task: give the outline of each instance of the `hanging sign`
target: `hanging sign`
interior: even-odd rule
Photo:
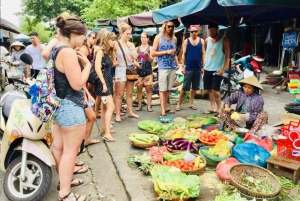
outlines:
[[[296,30],[290,30],[286,32],[284,32],[283,37],[282,44],[283,48],[287,48],[288,49],[292,47],[294,47],[298,45],[299,32]]]

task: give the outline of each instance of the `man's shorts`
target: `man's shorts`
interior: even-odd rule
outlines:
[[[184,79],[183,86],[182,90],[185,91],[190,91],[190,88],[192,84],[192,90],[198,90],[200,86],[201,75],[201,71],[186,71],[184,75]]]
[[[63,99],[61,102],[61,103],[58,110],[54,113],[53,118],[56,123],[62,127],[69,127],[81,125],[86,123],[86,117],[84,111],[85,110],[74,103],[74,102],[67,99]]]
[[[163,92],[167,91],[171,91],[175,80],[175,74],[176,70],[159,70],[158,73],[159,80],[158,78],[159,86],[159,91]]]
[[[224,77],[222,76],[216,75],[212,75],[217,71],[206,71],[205,69],[204,74],[204,78],[203,76],[204,82],[204,90],[211,90],[218,91],[220,90],[220,86],[222,81]]]
[[[136,82],[136,86],[140,85],[144,86],[148,86],[152,85],[153,81],[153,76],[151,73],[151,75],[143,77],[139,77],[139,78]]]

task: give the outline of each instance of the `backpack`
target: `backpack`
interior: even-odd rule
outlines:
[[[53,114],[57,111],[61,102],[61,98],[57,97],[56,92],[54,81],[54,65],[56,57],[61,49],[68,47],[69,46],[61,46],[57,48],[55,46],[51,51],[48,63],[46,68],[41,70],[40,71],[36,78],[36,82],[30,88],[28,94],[32,96],[31,99],[31,103],[30,108],[33,114],[39,118],[43,123],[47,122],[52,119]],[[62,93],[66,95],[67,87],[65,87]]]
[[[87,82],[94,85],[96,83],[100,81],[100,80],[95,70],[95,61],[96,55],[98,51],[97,52],[96,50],[95,55],[91,64],[91,68],[89,76]]]

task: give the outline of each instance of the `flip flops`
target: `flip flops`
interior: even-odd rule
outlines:
[[[79,179],[72,179],[71,181],[71,187],[74,187],[84,184],[84,181]],[[57,187],[58,192],[60,189],[60,181]],[[76,183],[72,183],[74,181],[79,181]]]
[[[110,135],[105,135],[102,137],[104,141],[109,142],[115,142],[115,139]]]
[[[165,111],[166,113],[175,114],[175,111],[174,111],[170,109],[169,109]]]
[[[194,105],[190,105],[189,108],[191,108],[193,110],[197,110],[197,107]]]
[[[75,164],[75,166],[82,166],[86,163],[80,161],[76,161]]]
[[[96,144],[100,143],[100,141],[98,140],[91,140],[89,143],[84,145],[86,147]]]
[[[205,114],[214,114],[218,112],[215,111],[208,110],[203,113]]]
[[[83,167],[82,165],[80,168],[73,172],[73,175],[80,174],[82,174],[88,172],[88,169]]]
[[[177,111],[181,111],[181,108],[177,106],[175,109]]]

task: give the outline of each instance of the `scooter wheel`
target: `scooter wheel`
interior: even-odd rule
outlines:
[[[48,191],[50,187],[52,179],[52,173],[51,168],[39,159],[32,155],[28,155],[27,160],[27,165],[26,163],[27,168],[25,172],[25,182],[20,179],[21,168],[21,164],[22,156],[15,159],[8,167],[5,173],[4,178],[3,188],[6,195],[10,200],[27,201],[34,201],[41,200]],[[22,189],[19,187],[22,186]]]

